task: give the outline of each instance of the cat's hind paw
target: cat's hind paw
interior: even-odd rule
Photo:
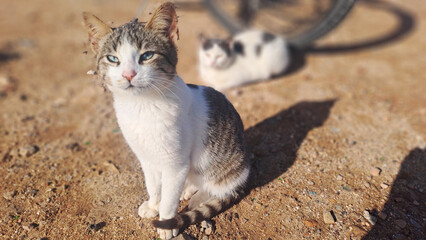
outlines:
[[[180,201],[188,200],[197,192],[197,188],[193,186],[188,186],[190,187],[186,187],[183,191],[180,198]]]
[[[145,201],[138,209],[138,215],[143,218],[152,218],[158,216],[158,208],[150,207],[148,201]]]
[[[162,240],[167,240],[177,236],[179,232],[179,229],[163,229],[157,228],[157,232]]]

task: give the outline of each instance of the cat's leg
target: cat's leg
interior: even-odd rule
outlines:
[[[160,180],[161,176],[160,172],[154,171],[156,170],[151,169],[147,166],[143,167],[145,179],[145,183],[149,196],[149,200],[144,202],[139,208],[138,211],[138,215],[143,218],[150,218],[154,217],[158,215],[158,212],[161,195],[161,184]]]
[[[208,193],[202,190],[199,190],[197,193],[192,196],[189,202],[189,209],[191,210],[197,207],[201,204],[209,200],[211,197]]]
[[[183,167],[183,166],[178,169],[174,168],[167,168],[162,171],[161,182],[161,199],[159,207],[159,214],[160,220],[166,219],[170,219],[176,216],[178,207],[179,201],[186,178],[188,173],[189,167]],[[174,229],[170,230],[164,229],[157,229],[158,234],[159,234],[161,239],[169,239],[177,235],[180,229]]]

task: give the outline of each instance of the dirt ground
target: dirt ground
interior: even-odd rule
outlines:
[[[214,233],[208,236],[198,223],[186,229],[185,233],[196,239],[425,239],[426,225],[426,49],[426,0],[386,1],[364,1],[359,3],[340,27],[306,52],[295,52],[295,63],[288,74],[268,82],[240,88],[240,92],[227,92],[228,96],[239,112],[245,125],[249,149],[252,153],[255,184],[250,194],[237,204],[213,219]],[[81,11],[90,11],[106,20],[113,20],[115,26],[131,20],[137,11],[140,1],[90,0],[52,0],[24,1],[0,0],[0,239],[158,239],[150,220],[138,218],[135,210],[147,197],[140,165],[126,144],[117,126],[109,95],[85,73],[93,67],[93,57],[87,44],[87,34],[81,24]],[[204,10],[178,9],[180,30],[178,74],[188,83],[199,83],[197,72],[197,37],[200,32],[222,36],[226,33]],[[148,19],[145,11],[142,20]]]

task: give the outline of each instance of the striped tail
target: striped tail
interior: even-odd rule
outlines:
[[[235,202],[239,197],[230,196],[229,198],[223,199],[214,198],[207,201],[203,203],[191,210],[186,212],[180,213],[173,218],[169,219],[161,220],[152,220],[154,227],[162,229],[181,229],[195,223],[201,222],[202,220],[209,219],[215,216]]]

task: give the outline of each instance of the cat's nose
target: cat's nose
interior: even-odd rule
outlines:
[[[132,70],[130,71],[124,71],[122,74],[122,76],[128,80],[129,81],[131,81],[134,77],[135,75],[136,77],[136,72]]]

